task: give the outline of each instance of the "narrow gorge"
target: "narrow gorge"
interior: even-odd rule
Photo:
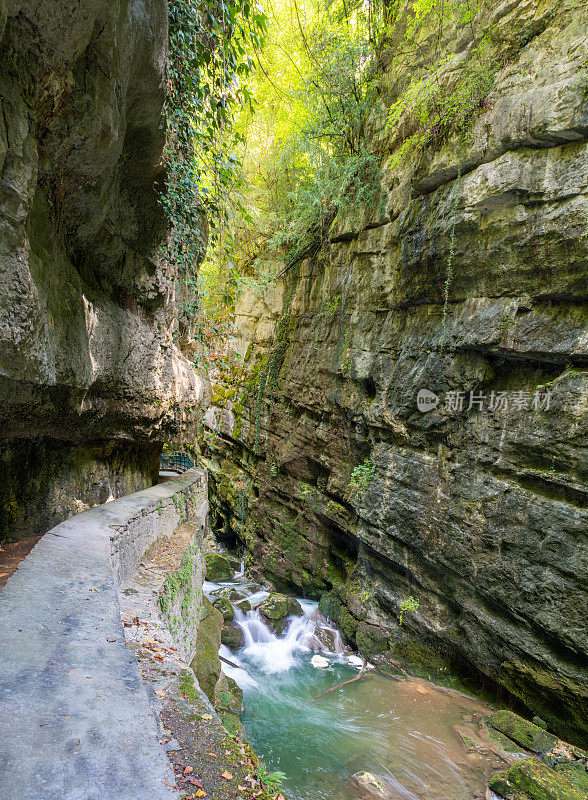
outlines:
[[[498,74],[487,108],[474,120],[465,142],[456,136],[430,155],[413,177],[409,168],[384,168],[380,197],[373,212],[336,220],[323,241],[296,263],[286,265],[277,284],[260,293],[241,295],[236,310],[238,359],[220,374],[206,419],[205,446],[212,487],[213,525],[225,541],[245,544],[252,566],[281,586],[316,598],[366,656],[385,650],[434,674],[452,668],[499,686],[568,737],[586,743],[586,497],[585,492],[586,380],[587,136],[586,7],[578,4],[500,3],[487,20],[517,50]],[[390,129],[372,132],[383,162],[393,162],[403,134]],[[468,48],[468,33],[450,38],[446,46],[462,53]],[[418,408],[417,399],[424,389],[435,395],[433,407]],[[408,597],[418,600],[418,611],[398,617]]]
[[[588,794],[588,530],[586,507],[588,391],[588,5],[585,0],[267,0],[0,0],[0,800],[477,800],[583,800]]]

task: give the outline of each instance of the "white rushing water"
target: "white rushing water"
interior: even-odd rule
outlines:
[[[255,600],[255,608],[247,612],[234,608],[234,620],[244,633],[244,644],[237,657],[224,646],[220,653],[225,658],[240,665],[240,669],[236,670],[225,664],[227,673],[243,688],[250,684],[251,679],[243,665],[244,659],[264,673],[269,674],[287,671],[296,665],[299,654],[314,652],[320,652],[339,659],[347,653],[345,649],[339,632],[331,626],[327,622],[318,611],[318,604],[304,600],[300,601],[303,612],[302,616],[289,616],[284,633],[279,635],[273,632],[257,608],[270,593],[258,592],[248,597],[249,601]]]
[[[283,792],[289,800],[356,800],[358,792],[351,775],[363,769],[374,773],[390,788],[391,796],[405,800],[468,800],[484,796],[484,757],[467,755],[454,729],[456,725],[476,730],[477,720],[489,710],[475,700],[446,692],[423,680],[392,680],[369,670],[354,682],[365,661],[344,646],[339,632],[320,613],[316,602],[299,598],[302,614],[289,616],[282,634],[277,634],[258,609],[270,593],[249,582],[242,567],[231,582],[205,583],[203,589],[212,601],[234,589],[251,603],[251,610],[243,613],[233,602],[234,620],[243,632],[243,644],[235,653],[222,645],[223,671],[243,689],[244,726],[254,748],[270,769],[282,770],[287,776]]]

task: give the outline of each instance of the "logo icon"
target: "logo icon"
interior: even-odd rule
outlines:
[[[425,413],[431,411],[436,408],[439,403],[439,399],[437,395],[427,389],[420,389],[417,394],[417,408],[421,413]]]

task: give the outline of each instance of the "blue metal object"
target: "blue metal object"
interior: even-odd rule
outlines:
[[[193,459],[186,452],[176,451],[171,453],[162,453],[160,457],[160,470],[172,470],[181,473],[195,466]]]

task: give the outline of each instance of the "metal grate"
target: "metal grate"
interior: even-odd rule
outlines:
[[[185,452],[176,451],[171,453],[162,453],[160,457],[160,470],[171,470],[181,473],[195,466],[193,459]]]

